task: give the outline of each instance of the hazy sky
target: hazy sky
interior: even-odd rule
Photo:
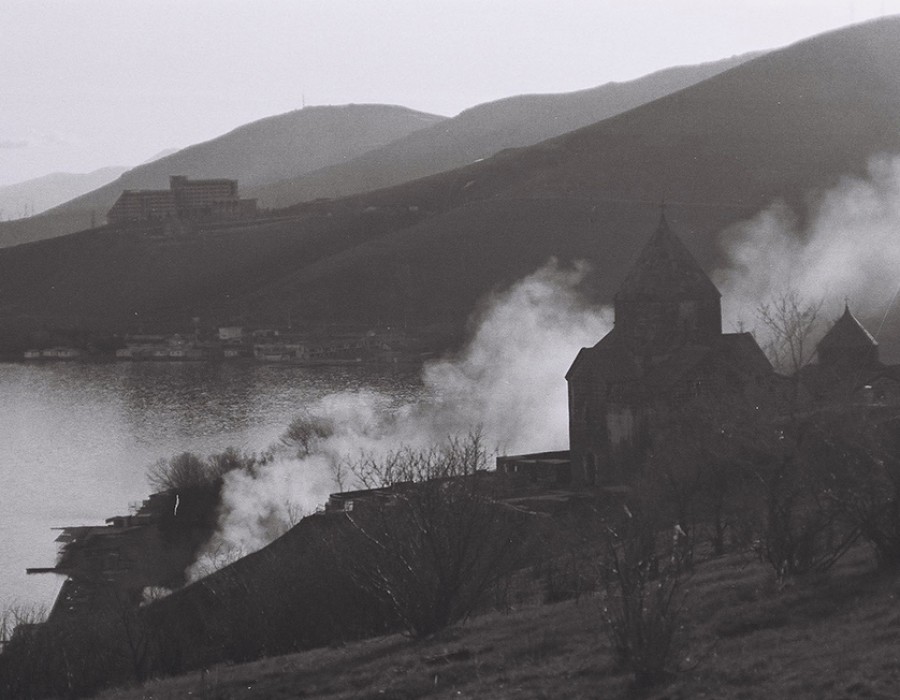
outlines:
[[[0,186],[57,171],[84,172],[107,165],[135,165],[163,150],[206,140],[250,121],[310,104],[391,103],[450,116],[475,104],[515,94],[568,91],[634,78],[664,67],[713,60],[748,51],[778,47],[833,28],[900,11],[899,0],[121,0],[0,0]]]

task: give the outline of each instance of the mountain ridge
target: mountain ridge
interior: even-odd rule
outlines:
[[[756,52],[701,64],[667,68],[630,81],[607,83],[596,87],[565,93],[518,95],[504,98],[471,107],[442,123],[409,135],[360,156],[348,163],[330,166],[308,174],[294,182],[280,182],[252,189],[252,193],[266,206],[282,206],[323,197],[347,196],[390,186],[455,168],[493,155],[505,149],[528,146],[637,107],[732,68],[761,54]]]
[[[1,313],[7,317],[73,319],[124,326],[136,318],[173,322],[195,316],[244,324],[276,324],[290,316],[298,324],[346,323],[419,326],[434,323],[462,324],[490,292],[519,280],[555,257],[562,264],[589,259],[595,269],[585,284],[588,301],[608,301],[623,273],[657,223],[657,203],[665,196],[669,222],[709,274],[729,262],[722,232],[780,199],[796,207],[801,219],[814,197],[848,176],[864,174],[868,159],[880,153],[900,153],[900,77],[890,67],[900,64],[900,17],[829,33],[756,58],[685,89],[613,117],[529,147],[508,149],[477,163],[391,187],[332,201],[297,205],[279,212],[286,218],[159,246],[121,231],[90,232],[52,242],[0,251]],[[888,328],[900,325],[892,316]]]
[[[185,175],[193,178],[224,177],[238,180],[242,191],[254,184],[319,168],[358,154],[445,118],[393,105],[344,105],[339,107],[315,106],[265,118],[246,124],[214,138],[132,168],[111,183],[57,206],[32,219],[0,224],[0,244],[8,245],[47,238],[88,228],[92,221],[101,221],[124,189],[167,189],[169,175]]]

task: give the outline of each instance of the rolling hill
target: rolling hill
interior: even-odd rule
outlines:
[[[39,216],[0,224],[0,245],[11,245],[65,234],[88,228],[92,221],[102,222],[108,210],[124,189],[150,189],[167,188],[169,175],[180,174],[194,178],[223,177],[238,179],[242,189],[300,175],[353,158],[367,151],[444,120],[444,117],[417,112],[403,107],[380,105],[348,105],[337,107],[310,107],[252,122],[209,141],[183,149],[127,171],[114,181],[67,202]]]
[[[148,318],[171,322],[198,315],[219,321],[276,322],[290,312],[295,321],[314,323],[462,323],[489,291],[528,274],[554,256],[563,261],[586,257],[595,268],[588,287],[595,300],[608,300],[626,268],[654,226],[659,199],[666,197],[669,220],[708,271],[726,263],[720,232],[781,198],[798,207],[801,215],[811,198],[850,175],[862,175],[872,155],[900,153],[900,18],[890,18],[831,32],[754,59],[692,86],[606,120],[526,148],[509,149],[462,168],[361,195],[283,210],[286,219],[209,233],[164,246],[112,228],[0,251],[0,314],[8,320],[117,326]]]
[[[696,66],[670,68],[627,83],[613,83],[573,93],[518,96],[474,107],[449,120],[395,107],[372,105],[336,107],[313,107],[253,122],[217,138],[133,169],[114,183],[67,202],[44,215],[0,224],[0,247],[77,232],[101,221],[122,189],[166,188],[169,174],[183,174],[193,177],[225,176],[238,178],[245,196],[257,197],[263,207],[281,207],[321,197],[333,198],[384,187],[461,166],[510,147],[527,146],[627,110],[700,81],[750,59],[750,54]]]
[[[393,310],[394,318],[446,316],[473,309],[485,292],[524,276],[554,255],[564,260],[585,258],[595,263],[594,290],[597,298],[608,301],[624,270],[656,223],[658,202],[665,196],[670,220],[708,271],[727,264],[721,233],[731,224],[747,218],[781,198],[805,215],[809,201],[849,176],[863,176],[871,156],[900,153],[900,81],[893,67],[900,58],[900,19],[892,18],[829,33],[766,55],[642,107],[529,148],[510,150],[455,171],[360,197],[366,206],[387,209],[402,202],[436,214],[401,230],[298,269],[257,296],[258,308],[273,308],[293,300],[295,313],[313,316],[323,307],[362,318],[383,316]],[[340,311],[325,300],[342,300]]]
[[[287,180],[251,189],[264,206],[285,206],[322,197],[338,197],[382,188],[460,167],[487,158],[504,149],[528,146],[613,116],[677,91],[745,62],[759,54],[747,54],[709,63],[665,69],[625,83],[610,83],[586,90],[559,94],[521,95],[479,105],[464,111],[455,117],[418,131],[343,163],[327,167],[292,180]]]

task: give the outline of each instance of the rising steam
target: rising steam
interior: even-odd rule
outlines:
[[[507,290],[488,299],[476,321],[472,340],[458,357],[428,364],[423,370],[421,399],[398,407],[392,397],[369,391],[334,394],[302,410],[306,416],[330,427],[303,446],[302,456],[282,445],[269,463],[252,471],[236,470],[225,475],[218,530],[188,574],[192,580],[267,544],[327,499],[328,494],[340,488],[358,487],[350,475],[340,473],[341,464],[364,453],[377,455],[404,446],[426,447],[479,427],[488,443],[505,452],[563,449],[568,441],[565,373],[580,348],[597,342],[611,328],[611,313],[585,305],[576,289],[588,270],[583,265],[567,271],[553,261]]]
[[[253,471],[232,471],[225,478],[218,531],[189,574],[194,578],[266,544],[325,501],[331,491],[359,486],[337,468],[348,458],[387,452],[403,445],[425,447],[480,426],[488,443],[506,453],[558,449],[567,445],[566,370],[581,347],[593,344],[611,328],[612,313],[587,307],[576,292],[586,269],[563,270],[554,262],[489,300],[475,323],[472,341],[458,357],[431,363],[423,369],[421,399],[398,407],[392,397],[372,392],[349,392],[332,395],[303,410],[332,427],[299,456],[282,445],[269,463]],[[882,319],[897,296],[900,265],[900,157],[872,159],[865,178],[847,177],[832,189],[810,201],[806,226],[788,206],[778,201],[748,221],[733,226],[723,234],[731,263],[713,277],[722,293],[726,327],[753,329],[763,347],[769,339],[757,320],[759,307],[792,293],[805,303],[823,302],[824,321],[835,320],[846,298],[854,312],[867,319]]]
[[[855,314],[874,321],[874,333],[893,303],[900,280],[900,157],[883,156],[870,161],[866,178],[846,177],[835,187],[809,202],[808,225],[800,226],[798,215],[782,202],[777,202],[748,221],[740,223],[725,232],[724,241],[730,253],[730,267],[715,274],[715,280],[723,294],[723,308],[726,324],[734,328],[744,326],[763,336],[766,330],[755,323],[758,307],[792,291],[807,303],[823,302],[824,319],[827,324],[838,318],[846,299]]]

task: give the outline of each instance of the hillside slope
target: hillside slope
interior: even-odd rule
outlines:
[[[602,622],[600,597],[588,595],[565,602],[485,615],[420,643],[395,635],[264,659],[250,663],[214,665],[209,670],[102,692],[104,700],[175,699],[190,696],[291,698],[298,697],[344,699],[367,697],[494,698],[498,700],[528,698],[720,698],[724,700],[850,698],[895,698],[900,692],[900,666],[895,655],[900,623],[895,604],[897,576],[880,574],[856,551],[825,580],[808,581],[778,592],[760,563],[746,556],[730,555],[701,562],[689,578],[678,672],[657,688],[636,693],[627,674],[617,667]]]
[[[285,206],[322,197],[338,197],[386,187],[466,165],[488,157],[504,149],[528,146],[613,116],[677,91],[741,64],[759,54],[747,54],[705,64],[669,68],[625,83],[610,83],[586,90],[560,94],[521,95],[479,105],[445,121],[414,133],[341,164],[328,167],[296,179],[255,188],[251,192],[265,206]]]
[[[522,277],[554,256],[564,259],[586,258],[594,263],[597,299],[609,299],[624,271],[656,224],[658,203],[665,197],[669,220],[709,272],[727,263],[720,234],[728,225],[746,219],[781,198],[803,215],[816,196],[850,176],[863,176],[870,157],[900,153],[900,75],[893,69],[900,59],[900,18],[891,18],[823,35],[756,59],[696,85],[629,112],[529,148],[510,150],[464,168],[359,198],[372,208],[411,205],[436,214],[392,235],[303,267],[256,298],[258,309],[283,306],[293,300],[296,313],[312,316],[330,299],[329,308],[344,313],[354,308],[359,318],[381,315],[391,306],[397,318],[468,312],[488,290]]]
[[[863,174],[872,155],[900,153],[900,18],[894,17],[829,33],[762,56],[686,89],[604,121],[527,148],[510,149],[463,168],[362,195],[284,211],[293,218],[162,246],[116,231],[95,232],[0,252],[0,314],[7,318],[93,319],[98,323],[121,323],[148,315],[171,320],[200,315],[208,319],[274,322],[290,313],[295,322],[410,323],[461,322],[488,291],[530,273],[554,255],[562,260],[590,259],[595,270],[589,286],[595,300],[607,300],[656,222],[658,202],[665,196],[669,221],[709,272],[726,262],[719,235],[727,225],[747,218],[781,197],[803,210],[809,199],[848,176]]]
[[[10,245],[76,231],[89,227],[93,219],[102,223],[108,210],[124,189],[167,189],[169,175],[178,174],[194,178],[211,177],[226,177],[238,180],[243,192],[249,187],[300,175],[353,158],[367,151],[442,121],[443,117],[418,112],[402,107],[383,105],[347,105],[335,107],[310,107],[250,123],[209,141],[188,147],[128,171],[114,181],[89,193],[67,202],[41,216],[19,222],[6,222],[0,225],[0,245]]]

